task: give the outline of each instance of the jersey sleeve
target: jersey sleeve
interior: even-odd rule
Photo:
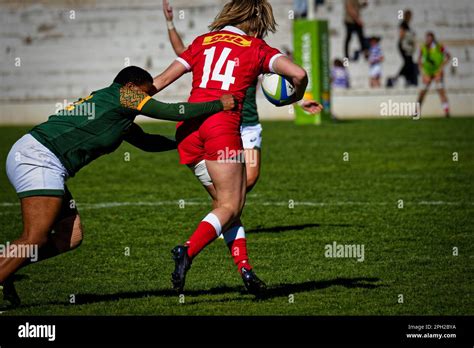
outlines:
[[[279,50],[271,47],[267,44],[263,42],[260,48],[259,53],[259,59],[261,71],[265,73],[274,73],[273,66],[275,59],[283,55]]]
[[[196,42],[197,38],[191,45],[189,45],[187,49],[178,56],[180,57],[176,58],[176,60],[185,66],[188,71],[190,71],[193,65],[194,57],[194,49]]]
[[[216,100],[208,102],[196,103],[189,103],[185,102],[179,103],[164,103],[151,98],[144,104],[141,110],[141,114],[152,118],[173,121],[182,121],[197,117],[208,116],[219,112],[223,110],[223,105],[220,100]]]

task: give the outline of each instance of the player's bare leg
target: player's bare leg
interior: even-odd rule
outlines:
[[[434,78],[435,83],[437,87],[437,91],[439,95],[444,113],[446,118],[450,117],[449,103],[448,100],[443,84],[443,74],[440,74]]]
[[[59,219],[54,225],[52,229],[53,233],[49,233],[47,242],[38,250],[38,257],[35,263],[51,258],[58,255],[75,249],[81,245],[83,238],[83,229],[79,215],[76,211],[76,214]],[[28,259],[20,266],[22,268],[32,263],[30,259]]]
[[[239,219],[245,202],[246,185],[245,168],[244,164],[239,161],[230,161],[226,162],[218,161],[205,161],[206,167],[213,184],[215,197],[214,208],[200,223],[195,231],[191,236],[184,246],[178,246],[172,251],[175,262],[175,270],[172,275],[172,280],[174,288],[179,291],[183,290],[185,282],[185,276],[191,265],[193,258],[210,243],[216,239],[222,232],[228,230],[235,221]]]
[[[21,199],[21,207],[23,219],[23,231],[21,237],[11,243],[10,248],[18,248],[19,245],[24,250],[35,247],[40,248],[46,244],[48,239],[48,235],[61,209],[62,197],[48,197],[39,196],[35,197],[26,197]],[[4,299],[14,305],[19,305],[19,300],[10,277],[15,272],[28,260],[29,255],[16,255],[8,258],[8,252],[6,257],[0,258],[0,281],[3,291]]]
[[[247,189],[247,193],[251,191],[254,187],[259,179],[260,173],[261,154],[259,149],[244,149],[244,153],[246,161],[245,166],[246,164],[246,175],[247,179],[246,185]]]
[[[428,76],[424,75],[423,74],[422,81],[424,86],[420,91],[417,102],[421,111],[421,108],[424,101],[426,95],[429,89],[431,82],[432,82],[432,78]],[[421,115],[417,115],[418,117]]]
[[[34,263],[53,257],[76,248],[81,244],[83,237],[83,231],[79,215],[75,207],[68,207],[69,203],[67,199],[69,192],[67,192],[65,198],[57,197],[32,197],[22,199],[22,207],[24,226],[24,232],[20,239],[16,240],[12,244],[38,245],[38,254],[35,259]],[[14,288],[12,275],[20,268],[27,266],[34,261],[30,258],[23,259],[13,258],[18,262],[13,264],[5,258],[0,258],[0,275],[7,278],[3,282],[4,298],[13,305],[19,305],[19,299]],[[31,210],[41,213],[42,211],[41,198],[53,198],[53,206],[50,205],[49,200],[46,204],[46,213],[41,215],[47,218],[41,222],[39,228],[31,227],[31,221],[35,219],[35,215],[31,215]],[[58,200],[61,200],[61,205],[51,229],[49,221],[53,218],[54,212],[57,208],[56,205]],[[41,238],[35,237],[34,234],[41,230],[46,231],[47,237],[46,242]],[[36,209],[37,205],[41,205],[41,208]],[[9,266],[3,268],[4,263]]]
[[[226,243],[236,265],[238,270],[242,277],[245,286],[250,293],[256,294],[260,294],[266,287],[265,283],[259,279],[253,271],[248,257],[245,231],[242,223],[239,219],[234,222],[230,228],[223,232],[222,236]],[[185,253],[185,247],[178,246],[173,250],[178,267],[182,264],[188,265],[187,269],[189,269],[191,259],[187,260],[187,252]],[[202,184],[212,199],[212,205],[213,209],[218,209],[217,191],[214,184],[210,183]]]
[[[444,88],[440,88],[439,90],[438,88],[438,94],[439,94],[443,109],[445,116],[445,117],[449,118],[450,116],[450,112],[448,99]]]

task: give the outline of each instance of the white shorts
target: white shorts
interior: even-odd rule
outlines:
[[[373,64],[375,65],[371,65],[369,69],[369,76],[372,78],[376,78],[381,76],[382,74],[382,65],[380,64]]]
[[[246,149],[259,149],[261,148],[262,140],[262,128],[261,124],[256,124],[258,125],[248,126],[241,126],[241,136],[243,144],[243,148]]]
[[[68,177],[67,171],[58,158],[47,148],[38,141],[30,134],[26,134],[13,145],[7,157],[6,166],[7,175],[16,192],[20,198],[32,196],[60,196],[64,195],[65,189],[65,183]]]

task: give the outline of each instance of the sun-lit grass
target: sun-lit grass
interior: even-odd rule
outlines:
[[[208,198],[189,170],[178,164],[176,153],[147,154],[125,143],[113,154],[100,158],[67,183],[79,207],[86,233],[84,243],[77,251],[25,268],[19,272],[17,288],[23,302],[23,307],[2,315],[81,315],[92,314],[119,315],[130,314],[161,315],[393,315],[416,314],[424,315],[473,314],[473,228],[474,119],[455,119],[356,121],[325,125],[321,127],[298,127],[288,122],[264,122],[263,167],[260,182],[248,197],[243,219],[247,229],[250,257],[258,275],[268,283],[269,291],[265,299],[256,301],[252,296],[242,293],[243,285],[222,240],[215,241],[197,257],[188,276],[184,305],[170,289],[170,274],[173,268],[170,251],[176,244],[184,242],[209,209]],[[3,169],[0,173],[0,243],[14,239],[21,231],[20,206],[3,204],[18,202]],[[325,245],[335,242],[342,244],[364,244],[364,262],[348,258],[325,258]],[[0,159],[3,164],[9,148],[28,128],[1,127],[0,132]],[[173,124],[145,124],[146,131],[173,134]],[[131,202],[128,206],[101,206],[96,203]],[[131,162],[124,161],[124,152],[130,152]],[[186,203],[184,209],[178,208],[180,198]],[[75,295],[76,304],[69,304],[70,295]],[[453,247],[459,250],[459,256],[453,256]],[[458,153],[458,161],[453,161],[453,152]],[[404,303],[398,303],[399,295],[403,295]],[[130,248],[130,256],[125,255],[125,248]]]

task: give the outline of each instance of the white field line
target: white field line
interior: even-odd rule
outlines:
[[[320,207],[327,206],[355,206],[359,205],[366,206],[386,206],[391,205],[396,206],[398,202],[371,202],[349,201],[322,202],[302,201],[296,201],[292,202],[288,201],[266,201],[262,202],[254,201],[248,201],[246,205],[279,206],[289,206],[291,202],[295,206],[316,206]],[[171,201],[160,201],[144,202],[140,201],[136,202],[112,202],[90,203],[77,203],[79,209],[99,209],[119,207],[130,206],[175,206],[179,207],[181,201]],[[414,204],[417,205],[440,206],[474,205],[474,202],[458,202],[436,201],[420,201],[418,202],[403,202],[408,205]],[[210,200],[203,201],[189,200],[190,201],[183,200],[184,206],[199,206],[201,205],[206,206],[210,205]],[[8,208],[9,207],[18,207],[20,203],[4,202],[0,202],[0,207]],[[1,211],[0,215],[5,215]]]

